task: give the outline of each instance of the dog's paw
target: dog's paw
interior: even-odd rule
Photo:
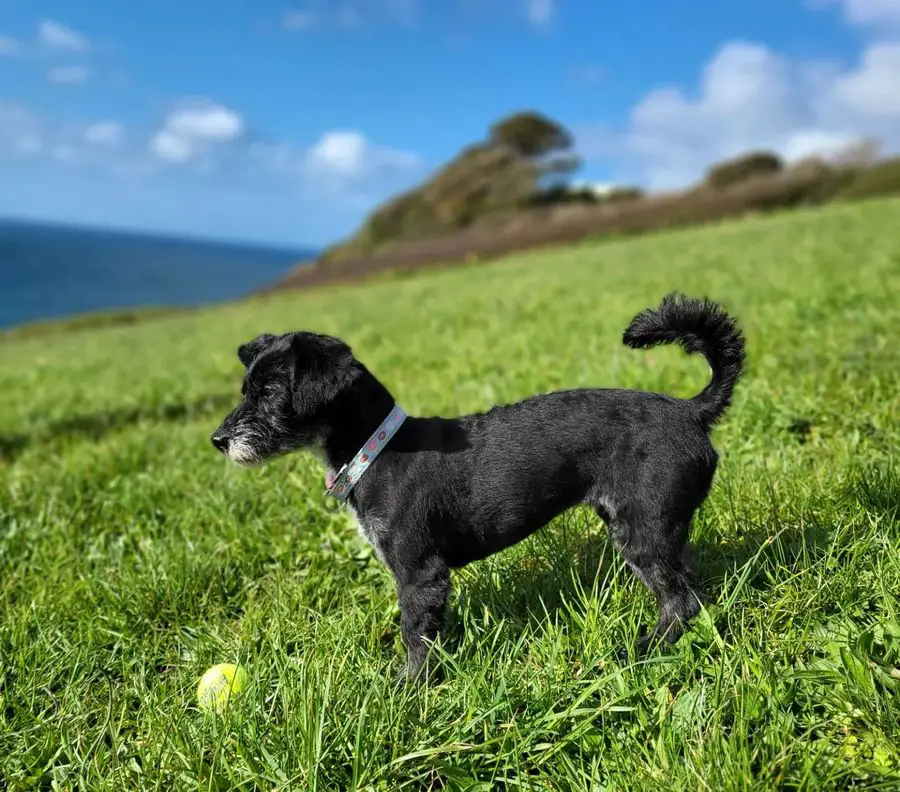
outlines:
[[[422,681],[421,671],[417,671],[415,668],[411,667],[409,663],[405,663],[396,673],[394,678],[394,682],[397,687],[402,690],[419,686]]]
[[[618,657],[622,664],[634,663],[646,657],[652,653],[663,653],[673,646],[679,639],[682,632],[671,629],[663,634],[655,627],[637,639],[633,648],[625,647],[619,650]]]
[[[623,665],[627,665],[639,661],[653,650],[659,643],[659,638],[654,632],[650,632],[639,637],[633,646],[625,646],[620,649],[618,653],[619,662]]]
[[[628,666],[639,661],[647,653],[647,646],[643,639],[637,642],[634,645],[621,647],[617,654],[619,663],[624,666]]]
[[[652,632],[641,637],[636,643],[635,652],[637,659],[642,658],[659,648],[660,644],[660,637]]]
[[[440,669],[436,665],[426,663],[416,666],[411,666],[408,662],[397,674],[395,678],[395,682],[400,689],[419,688],[430,687],[436,685],[443,679],[443,675]]]

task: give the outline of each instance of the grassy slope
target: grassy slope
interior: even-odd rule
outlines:
[[[897,469],[900,315],[900,201],[845,207],[519,257],[495,266],[443,272],[409,280],[281,297],[116,329],[87,330],[67,337],[4,343],[0,350],[0,777],[12,788],[120,789],[421,789],[440,778],[447,788],[636,789],[781,789],[897,788],[900,758],[900,483]],[[719,298],[739,318],[748,336],[751,367],[715,440],[724,457],[715,489],[696,523],[695,537],[714,603],[672,653],[622,668],[615,652],[656,616],[653,602],[623,568],[592,515],[577,510],[514,550],[456,575],[448,682],[423,694],[395,692],[391,682],[401,650],[393,585],[344,515],[322,511],[320,466],[303,454],[252,472],[225,465],[207,438],[239,391],[238,343],[257,333],[301,327],[342,334],[414,413],[466,412],[560,386],[636,386],[689,396],[703,385],[707,367],[675,349],[629,352],[619,340],[630,317],[672,288]],[[193,707],[194,684],[208,664],[239,659],[250,667],[255,687],[224,720],[204,716]]]

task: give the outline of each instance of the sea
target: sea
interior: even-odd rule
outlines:
[[[316,251],[197,240],[18,221],[0,220],[0,330],[24,323],[110,309],[142,307],[187,307],[204,305],[239,298],[274,281],[299,262],[315,258]]]

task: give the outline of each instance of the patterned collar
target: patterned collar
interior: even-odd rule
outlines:
[[[344,503],[364,473],[389,442],[406,419],[407,415],[399,406],[395,405],[389,414],[351,461],[343,466],[336,474],[327,474],[326,479],[326,493]]]

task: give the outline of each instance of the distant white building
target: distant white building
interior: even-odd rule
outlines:
[[[570,184],[570,189],[574,191],[589,191],[598,197],[603,197],[608,195],[616,189],[617,185],[610,183],[586,182],[575,182]]]

